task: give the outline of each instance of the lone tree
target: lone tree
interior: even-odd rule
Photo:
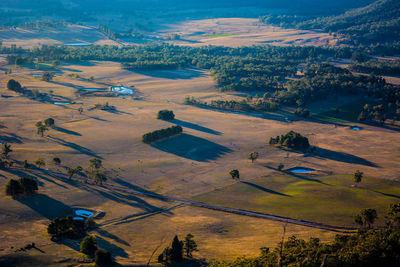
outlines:
[[[73,168],[67,168],[67,172],[69,176],[70,181],[74,175],[82,171],[84,169],[81,166],[77,166]]]
[[[88,170],[89,178],[94,179],[96,179],[96,174],[99,173],[99,172],[102,167],[102,160],[95,158],[89,160],[89,166]]]
[[[54,128],[55,124],[55,120],[53,118],[49,118],[45,120],[44,123],[47,127],[49,127]]]
[[[189,233],[185,238],[184,243],[184,251],[187,257],[193,258],[192,257],[192,252],[197,251],[198,251],[196,241],[195,243],[194,237],[193,235]]]
[[[17,92],[20,92],[22,88],[21,84],[17,81],[13,80],[15,79],[10,79],[7,84],[7,89]]]
[[[377,217],[377,213],[375,209],[367,208],[369,209],[363,209],[359,214],[355,216],[355,222],[361,226],[365,226],[368,225],[368,228],[371,228],[371,225],[374,223],[378,216]]]
[[[174,113],[172,112],[174,111],[166,110],[161,110],[158,112],[157,119],[164,120],[173,120],[175,117]]]
[[[249,152],[248,159],[252,161],[252,163],[258,158],[259,154],[258,152],[251,152],[250,154]]]
[[[21,193],[22,190],[21,187],[20,183],[17,180],[11,179],[6,186],[6,195],[12,196],[12,197],[16,196]]]
[[[53,158],[53,162],[56,166],[60,166],[61,162],[61,159],[59,157],[55,157]]]
[[[43,81],[47,81],[48,82],[52,80],[54,75],[53,73],[49,72],[45,72],[41,75],[43,76],[41,77]]]
[[[106,173],[103,171],[100,171],[96,172],[96,173],[94,177],[95,181],[95,182],[101,185],[103,184],[103,181],[104,183],[107,179]]]
[[[278,170],[281,171],[283,170],[284,166],[284,164],[280,163],[278,166]]]
[[[46,165],[46,164],[43,158],[38,158],[35,162],[36,166],[37,164],[38,169],[41,169],[41,167]]]
[[[27,160],[24,160],[23,164],[23,168],[25,169],[29,169],[30,165]]]
[[[11,145],[6,142],[2,144],[1,152],[2,156],[4,159],[8,159],[9,153],[13,151],[11,148]]]
[[[178,262],[182,260],[183,256],[183,242],[179,240],[177,235],[176,234],[172,242],[171,249],[171,261],[174,262]]]
[[[354,180],[356,183],[360,183],[362,180],[363,176],[363,172],[362,172],[358,170],[354,173]]]
[[[235,169],[234,169],[229,172],[229,173],[232,179],[240,179],[240,175],[239,170]]]
[[[42,123],[44,122],[40,121],[35,124],[35,125],[37,128],[37,134],[41,134],[42,138],[44,136],[44,132],[47,131],[48,131],[48,129],[46,125]]]
[[[83,107],[79,107],[78,110],[79,114],[82,114],[84,110],[83,111]]]
[[[95,237],[91,236],[86,236],[82,241],[80,244],[80,252],[81,252],[92,257],[97,249],[97,241]]]
[[[105,266],[109,266],[113,264],[113,262],[111,254],[109,251],[106,251],[98,249],[95,253],[95,262],[96,266],[102,267]]]

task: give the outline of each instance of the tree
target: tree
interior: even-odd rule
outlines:
[[[5,160],[6,159],[8,158],[8,154],[14,150],[11,149],[11,145],[6,142],[2,144],[2,156]]]
[[[49,118],[45,120],[44,123],[47,127],[49,127],[54,128],[55,122],[56,121],[52,118]]]
[[[20,183],[16,180],[14,179],[10,179],[6,186],[6,195],[12,196],[12,197],[16,196],[22,192],[22,189]]]
[[[198,251],[196,241],[195,243],[194,237],[193,235],[189,233],[185,238],[184,243],[184,249],[186,256],[191,258],[192,256],[192,252],[197,251]]]
[[[389,208],[388,213],[386,217],[388,220],[388,224],[389,226],[393,226],[397,224],[397,226],[400,226],[400,203],[395,203],[397,204],[391,204]]]
[[[234,169],[229,172],[229,173],[232,179],[240,179],[240,175],[239,170],[235,169]]]
[[[20,83],[12,79],[10,79],[7,84],[7,89],[14,91],[19,92],[21,91],[21,87],[22,88]]]
[[[38,190],[38,186],[37,182],[33,179],[29,177],[24,177],[19,180],[20,186],[21,184],[22,191],[25,195],[29,195],[33,194]]]
[[[375,209],[367,208],[368,209],[363,209],[360,213],[355,216],[355,222],[358,224],[362,226],[364,226],[368,224],[368,228],[370,228],[373,223],[374,223],[378,216],[377,217],[377,213]]]
[[[363,176],[363,172],[362,172],[358,170],[354,173],[354,180],[356,183],[360,183],[362,180]]]
[[[56,166],[60,166],[61,162],[61,159],[59,157],[55,157],[53,158],[53,162]]]
[[[171,247],[171,251],[170,260],[173,262],[178,262],[182,260],[183,256],[183,242],[179,240],[177,235],[175,235],[174,239],[173,239]]]
[[[250,154],[249,152],[248,159],[252,161],[252,163],[257,159],[259,155],[258,152],[251,152]]]
[[[67,168],[67,172],[69,176],[70,181],[74,175],[82,171],[84,169],[81,166],[77,166],[73,168]]]
[[[35,125],[37,128],[37,134],[41,134],[42,138],[44,136],[44,132],[48,130],[48,129],[45,124],[44,124],[40,121],[35,124]]]
[[[284,166],[284,164],[280,163],[278,166],[278,170],[281,171],[283,170]]]
[[[107,177],[104,171],[98,171],[98,173],[97,171],[95,175],[94,179],[95,177],[95,182],[100,184],[101,186],[107,179]]]
[[[82,114],[83,113],[83,109],[84,108],[80,107],[78,109],[79,114]]]
[[[111,258],[111,253],[108,251],[106,251],[98,249],[95,253],[95,262],[96,266],[102,267],[105,266],[109,266],[113,264],[112,257]]]
[[[95,237],[91,236],[86,236],[82,241],[80,244],[80,252],[81,252],[92,257],[97,249],[97,241]]]
[[[173,120],[175,117],[174,113],[172,112],[174,111],[166,110],[161,110],[158,112],[157,119],[164,120]]]
[[[99,171],[102,166],[102,160],[95,158],[89,160],[89,169],[88,167],[89,178],[94,179],[96,179],[96,175]]]
[[[30,166],[27,160],[24,160],[23,164],[23,168],[26,169],[28,169]]]
[[[43,158],[38,158],[35,162],[36,166],[37,164],[38,169],[41,169],[41,167],[46,165],[46,164]]]
[[[43,76],[41,77],[43,81],[47,81],[48,82],[52,80],[54,75],[53,73],[49,72],[45,72],[41,75]]]

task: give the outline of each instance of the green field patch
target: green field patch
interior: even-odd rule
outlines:
[[[351,103],[338,107],[338,109],[329,111],[314,115],[310,116],[314,119],[320,120],[323,121],[339,123],[346,123],[357,122],[358,115],[359,115],[363,108],[363,106],[367,103],[363,100],[358,100]]]
[[[224,37],[235,36],[238,34],[231,34],[225,33],[227,34],[219,34],[209,35],[203,36],[206,38],[217,38]]]
[[[303,220],[341,226],[354,226],[354,215],[364,208],[376,208],[379,216],[378,222],[383,223],[386,209],[389,205],[398,201],[399,196],[398,192],[400,185],[393,182],[369,177],[364,178],[361,184],[354,186],[352,175],[340,175],[319,177],[308,180],[287,175],[270,177],[262,177],[249,181],[239,182],[224,188],[194,197],[194,200],[212,204],[288,217]]]

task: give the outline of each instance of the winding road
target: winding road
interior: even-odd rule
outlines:
[[[238,209],[215,205],[167,196],[157,194],[149,192],[145,192],[124,187],[104,183],[101,185],[96,183],[92,181],[87,181],[82,178],[74,178],[71,180],[75,181],[109,189],[110,190],[115,191],[142,196],[180,203],[213,210],[241,215],[248,216],[293,224],[314,228],[344,233],[351,233],[355,232],[358,228],[335,226],[312,222],[300,220],[284,217],[263,213],[255,212],[246,210]],[[41,173],[50,174],[54,176],[58,177],[62,179],[68,179],[68,176],[62,173],[47,170],[33,169],[25,169],[18,167],[12,167],[11,169],[22,171],[28,171],[34,173]]]

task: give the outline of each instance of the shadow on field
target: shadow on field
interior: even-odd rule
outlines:
[[[266,188],[256,184],[250,182],[242,181],[240,182],[242,183],[258,189],[265,192],[272,194],[274,194],[287,197],[291,197],[292,196],[282,193],[269,189]]]
[[[119,237],[112,234],[105,230],[100,228],[97,228],[93,231],[95,231],[104,237],[106,237],[112,239],[121,244],[126,246],[130,246],[131,245],[127,242],[119,238]]]
[[[3,143],[7,142],[8,143],[16,143],[20,144],[23,143],[21,139],[22,138],[17,135],[13,133],[7,133],[7,134],[0,136],[0,142]]]
[[[36,194],[29,197],[16,198],[16,200],[32,209],[42,216],[47,218],[51,220],[57,217],[64,217],[72,212],[72,208],[59,201],[48,196],[43,194]]]
[[[66,141],[62,139],[48,135],[47,139],[48,138],[56,143],[73,149],[83,154],[89,155],[89,156],[102,159],[101,158],[103,157],[98,156],[96,153],[89,149],[74,143]]]
[[[124,187],[137,191],[146,193],[151,194],[154,196],[158,196],[158,194],[154,192],[150,191],[138,186],[134,185],[119,178],[115,178],[117,179],[113,179],[113,182],[115,182]],[[163,201],[167,201],[166,199],[161,196],[160,195],[160,200]]]
[[[177,119],[176,119],[169,121],[172,123],[174,123],[180,126],[192,129],[203,132],[215,135],[221,135],[222,133],[218,131],[213,130],[209,128],[201,126],[200,125],[188,122]]]
[[[110,251],[113,256],[113,257],[117,257],[128,258],[128,254],[126,253],[124,249],[116,245],[111,243],[103,238],[99,236],[96,236],[97,244],[98,242],[98,247],[105,250]]]
[[[381,194],[385,196],[395,198],[400,199],[400,195],[391,194],[378,191],[374,190],[372,190],[373,192]]]
[[[71,130],[66,129],[61,127],[55,126],[53,129],[58,131],[64,133],[77,136],[81,136],[83,135],[79,133]]]
[[[224,155],[224,154],[232,152],[232,150],[226,147],[207,140],[202,138],[187,134],[182,134],[153,143],[151,146],[165,152],[173,154],[184,158],[201,162],[206,162],[217,159]]]
[[[189,79],[207,76],[201,70],[193,69],[176,69],[174,70],[132,70],[136,73],[147,76],[158,78],[177,80],[178,79]]]
[[[343,162],[353,164],[357,164],[372,167],[379,167],[379,166],[367,160],[357,156],[350,154],[342,152],[339,152],[321,148],[317,148],[315,152],[314,153],[305,155],[305,157],[311,156],[310,157],[322,158]]]

